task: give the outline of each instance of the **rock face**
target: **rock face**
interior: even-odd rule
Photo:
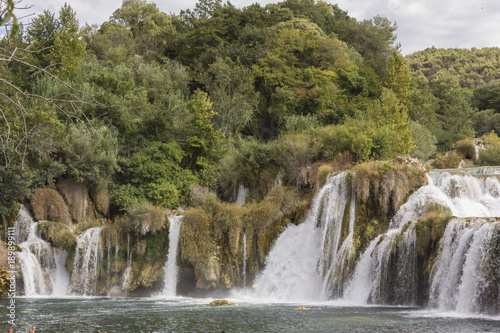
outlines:
[[[211,304],[208,305],[217,306],[226,306],[235,305],[234,303],[227,300],[215,300],[209,303]]]
[[[57,188],[62,194],[68,203],[72,219],[76,222],[87,222],[93,220],[95,216],[93,209],[93,205],[90,199],[88,192],[88,184],[86,183],[79,182],[71,178],[69,178],[59,182],[56,186]]]

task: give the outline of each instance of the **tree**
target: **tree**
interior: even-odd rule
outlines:
[[[373,120],[378,127],[384,127],[388,128],[392,151],[396,154],[407,154],[414,146],[413,141],[409,127],[410,121],[407,112],[407,106],[399,100],[395,93],[391,90],[384,88],[380,99],[374,102],[368,113],[369,118]]]
[[[15,209],[14,203],[23,199],[34,186],[44,186],[53,182],[53,177],[61,173],[62,169],[53,156],[56,152],[55,143],[62,126],[58,116],[65,115],[69,119],[77,119],[82,116],[80,106],[87,104],[97,105],[90,95],[74,88],[57,77],[46,68],[38,66],[37,56],[50,54],[52,48],[46,48],[41,44],[35,43],[35,36],[49,39],[53,36],[56,26],[53,16],[48,11],[41,15],[31,28],[31,37],[27,31],[26,40],[31,44],[26,44],[22,35],[18,34],[18,25],[13,13],[13,9],[25,9],[29,7],[17,8],[18,1],[2,0],[0,25],[6,26],[12,18],[12,27],[0,40],[0,83],[2,87],[0,95],[0,178],[3,185],[0,189],[0,215],[5,216]],[[19,73],[34,73],[51,79],[66,88],[66,93],[56,96],[48,96],[35,93],[30,89],[33,82],[17,79]]]
[[[52,12],[46,10],[32,21],[34,22],[28,27],[27,32],[28,41],[37,52],[30,52],[34,56],[35,64],[50,71],[64,81],[71,76],[77,69],[81,63],[85,52],[85,44],[80,33],[76,14],[70,6],[66,3],[60,10],[57,20]]]
[[[177,33],[171,19],[167,14],[160,12],[154,3],[148,3],[144,0],[124,0],[121,8],[117,9],[113,14],[111,18],[111,22],[120,24],[129,29],[132,33],[134,41],[134,54],[138,54],[143,56],[149,60],[155,60],[164,54],[168,41],[174,38]]]
[[[258,95],[255,91],[253,85],[253,76],[251,70],[234,62],[228,58],[218,58],[215,62],[209,66],[207,73],[202,76],[202,81],[205,85],[213,103],[213,107],[217,113],[214,117],[215,128],[219,130],[222,135],[229,135],[240,132],[250,121],[257,106],[258,100]]]
[[[118,185],[112,190],[112,196],[114,204],[121,208],[127,208],[138,200],[145,199],[154,204],[170,208],[177,208],[181,198],[185,196],[191,185],[198,181],[189,170],[183,169],[180,164],[184,155],[179,145],[175,142],[164,143],[158,142],[150,142],[148,145],[134,154],[129,158],[124,158],[121,164],[121,170],[118,175]]]
[[[185,150],[188,155],[188,165],[194,169],[200,171],[205,168],[210,168],[211,158],[216,149],[219,138],[219,132],[213,128],[212,119],[216,114],[212,107],[212,103],[207,94],[197,89],[194,93],[192,98],[188,101],[186,107],[193,118],[185,128],[186,141]]]

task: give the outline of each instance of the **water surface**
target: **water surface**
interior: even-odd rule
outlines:
[[[33,323],[37,325],[37,332],[94,332],[98,330],[111,332],[156,332],[160,333],[175,332],[308,332],[462,332],[500,332],[500,317],[475,317],[453,314],[441,314],[409,307],[360,307],[339,305],[332,302],[307,305],[311,310],[294,310],[299,304],[278,304],[238,303],[234,306],[216,307],[207,304],[213,299],[176,298],[168,300],[164,299],[100,298],[18,298],[16,302],[17,328],[14,332],[29,332],[29,328]],[[1,299],[0,304],[1,328],[6,331],[7,325],[7,299]]]

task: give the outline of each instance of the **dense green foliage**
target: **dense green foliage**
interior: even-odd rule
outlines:
[[[240,9],[219,0],[200,0],[193,10],[181,11],[178,15],[161,13],[155,4],[142,0],[126,0],[102,26],[79,26],[76,12],[66,3],[57,14],[46,10],[19,32],[1,37],[2,51],[8,55],[16,48],[16,56],[0,64],[0,75],[3,80],[0,169],[0,214],[6,216],[11,213],[15,203],[32,194],[34,188],[53,187],[57,182],[71,177],[106,195],[112,215],[125,214],[123,228],[138,233],[144,214],[155,206],[174,208],[194,202],[190,194],[193,188],[205,187],[227,200],[233,200],[239,185],[250,187],[249,201],[261,201],[277,179],[298,189],[314,190],[327,176],[318,176],[318,166],[330,163],[335,170],[357,163],[409,154],[422,160],[455,147],[456,141],[500,130],[500,50],[493,48],[478,50],[450,50],[428,49],[403,58],[395,45],[396,25],[381,17],[359,22],[337,6],[315,0],[288,0],[263,6],[256,4]],[[480,163],[491,164],[498,154],[492,145]]]

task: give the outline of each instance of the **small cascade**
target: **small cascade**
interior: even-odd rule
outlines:
[[[130,233],[127,233],[127,265],[123,275],[123,279],[122,286],[121,285],[122,291],[126,293],[127,295],[127,290],[129,285],[132,266],[132,253],[130,250]]]
[[[107,248],[107,287],[109,291],[111,280],[111,245],[112,247],[111,233],[108,233]]]
[[[115,259],[114,257],[115,264],[115,268],[114,270],[115,272],[118,271],[118,262],[119,248],[119,244],[118,233],[119,232],[115,231]]]
[[[353,248],[354,242],[353,242],[356,213],[356,197],[354,189],[352,187],[351,192],[350,206],[349,213],[349,219],[348,234],[343,242],[334,258],[333,262],[323,280],[323,293],[331,297],[341,297],[343,293],[344,284],[347,278],[347,273],[346,266],[350,263],[353,258]]]
[[[183,216],[174,215],[169,217],[169,245],[167,257],[167,261],[165,265],[164,272],[164,288],[160,296],[168,297],[172,297],[176,296],[177,282],[177,250],[178,246],[182,220]]]
[[[243,261],[242,270],[243,286],[246,286],[246,279],[247,261],[247,240],[246,233],[243,233]]]
[[[497,316],[500,312],[500,268],[498,264],[500,260],[500,220],[496,218],[456,218],[449,223],[441,240],[438,255],[431,273],[430,306],[442,311],[456,311],[462,313],[484,313]]]
[[[237,204],[241,206],[243,206],[245,203],[247,194],[248,194],[249,189],[245,187],[242,185],[240,185],[238,189],[237,196],[235,202]]]
[[[68,274],[65,269],[66,252],[54,249],[46,242],[41,238],[38,230],[39,222],[35,222],[25,207],[22,205],[15,223],[16,237],[18,244],[22,251],[17,253],[23,275],[24,288],[26,296],[66,295],[68,283]]]
[[[380,235],[372,241],[361,257],[355,271],[354,276],[345,293],[345,299],[359,304],[375,303],[409,305],[415,304],[416,298],[416,235],[414,223],[409,223],[403,227],[407,230],[395,229],[391,229],[387,233]]]
[[[97,291],[98,271],[99,263],[102,259],[101,235],[102,227],[95,227],[87,230],[78,237],[74,262],[70,282],[70,288],[72,294],[82,295],[86,296],[91,295],[95,295]]]
[[[349,226],[344,226],[346,207],[349,207],[350,195],[346,172],[329,178],[325,184],[315,197],[303,224],[289,226],[277,240],[274,246],[266,259],[266,267],[256,279],[253,285],[255,296],[280,301],[292,301],[325,300],[328,296],[325,291],[330,289],[334,279],[333,268],[336,262],[342,262],[337,258],[342,241],[341,236],[344,228],[353,228],[354,218],[349,220]],[[352,216],[354,216],[355,207],[350,206],[352,210]]]
[[[274,184],[274,186],[281,186],[283,185],[282,180],[279,174],[278,174],[275,179]]]
[[[66,270],[65,265],[68,253],[59,249],[54,249],[55,268],[54,274],[51,275],[52,285],[53,285],[52,294],[54,296],[66,296],[68,292],[70,275]]]

